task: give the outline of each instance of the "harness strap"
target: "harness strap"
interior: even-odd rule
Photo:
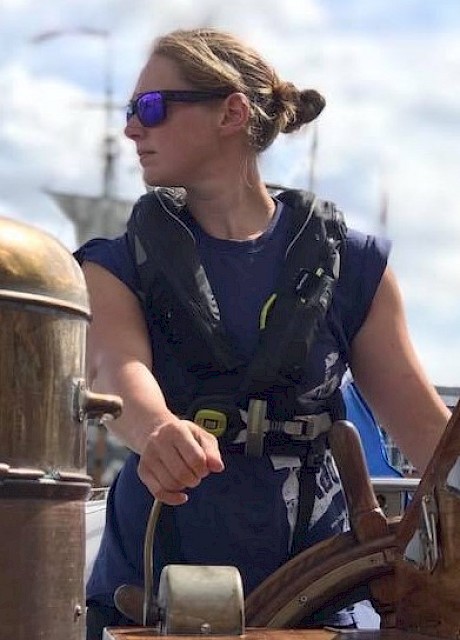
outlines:
[[[290,554],[292,558],[301,551],[305,549],[305,543],[313,509],[314,508],[316,484],[316,475],[323,461],[327,442],[327,435],[323,433],[310,443],[310,447],[308,452],[304,459],[299,471],[299,494],[298,511],[296,523],[294,530]]]
[[[255,398],[257,399],[250,399],[246,422],[247,426],[246,435],[246,453],[251,456],[258,457],[262,455],[264,450],[264,440],[267,434],[274,433],[283,433],[290,436],[295,440],[300,441],[308,441],[313,440],[323,433],[327,433],[332,423],[330,413],[315,414],[306,416],[294,416],[292,419],[276,420],[271,419],[267,413],[267,401]]]
[[[136,202],[127,225],[127,233],[140,281],[139,299],[143,302],[147,317],[154,320],[190,371],[205,378],[212,372],[225,372],[234,370],[242,365],[241,359],[236,356],[222,325],[219,310],[204,269],[197,254],[194,236],[180,217],[180,212],[185,206],[183,190],[167,188],[157,189],[145,194]]]
[[[248,421],[249,412],[239,409],[236,404],[230,404],[228,398],[216,396],[208,396],[199,398],[192,404],[184,417],[198,424],[205,430],[219,438],[222,445],[233,444],[245,444],[250,438],[250,425]],[[272,441],[276,440],[276,436],[287,436],[298,445],[302,443],[306,444],[329,431],[332,423],[330,412],[324,412],[319,414],[301,415],[295,416],[289,420],[276,420],[270,419],[267,413],[267,402],[260,400],[252,400],[250,406],[256,405],[260,406],[257,423],[252,425],[256,432],[261,454],[264,447],[265,436],[272,436]]]

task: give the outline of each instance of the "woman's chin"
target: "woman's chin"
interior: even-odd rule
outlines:
[[[145,184],[147,188],[157,186],[172,186],[171,180],[166,176],[161,176],[160,174],[149,171],[146,168],[143,172],[143,179]]]

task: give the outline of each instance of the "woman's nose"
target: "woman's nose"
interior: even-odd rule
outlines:
[[[125,136],[130,139],[135,139],[141,137],[143,132],[143,128],[136,115],[130,117],[125,126],[124,131]]]

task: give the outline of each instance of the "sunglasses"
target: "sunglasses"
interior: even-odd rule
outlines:
[[[127,123],[135,114],[143,127],[153,127],[165,120],[167,113],[167,102],[170,101],[188,103],[195,103],[207,101],[219,98],[225,98],[232,92],[228,90],[217,91],[197,91],[193,90],[175,91],[154,91],[142,93],[128,103],[126,114]]]

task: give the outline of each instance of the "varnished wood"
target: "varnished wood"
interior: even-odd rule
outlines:
[[[248,638],[248,640],[333,640],[339,637],[335,631],[316,629],[306,631],[294,630],[251,629],[247,629],[243,636],[236,636],[242,638]],[[138,628],[125,628],[123,629],[106,629],[105,632],[104,640],[149,640],[160,637],[154,629]],[[197,636],[190,636],[183,635],[179,636],[167,636],[178,640],[196,640]],[[209,636],[223,640],[234,640],[235,636]]]
[[[447,476],[449,472],[456,460],[460,455],[460,402],[456,407],[441,439],[415,492],[401,522],[401,526],[398,530],[398,541],[402,549],[407,545],[419,523],[421,504],[423,496],[431,492],[436,488],[444,487]]]
[[[335,536],[319,543],[295,557],[275,572],[249,595],[245,602],[246,624],[252,627],[274,627],[278,628],[298,626],[304,619],[320,611],[329,604],[352,595],[354,589],[365,585],[372,579],[393,573],[396,548],[395,544],[394,531],[398,523],[390,523],[390,532],[387,536],[360,545],[352,532]]]
[[[367,469],[364,452],[357,429],[349,421],[337,421],[332,426],[329,437],[334,458],[337,464],[347,502],[351,527],[359,543],[366,543],[387,536],[389,532],[389,526],[386,517],[379,505],[373,489]],[[382,627],[394,626],[394,616],[396,592],[393,576],[381,576],[370,581],[369,585],[372,604],[380,616]]]
[[[352,528],[359,542],[364,542],[384,536],[388,534],[388,525],[385,516],[380,508],[369,478],[363,450],[358,432],[351,422],[344,421],[337,421],[332,426],[329,436],[332,452],[338,468],[345,494]]]
[[[431,636],[395,629],[390,629],[370,631],[365,630],[359,631],[344,631],[342,634],[339,630],[319,629],[300,630],[258,629],[249,628],[244,635],[238,637],[250,640],[436,640],[440,639],[435,636]],[[104,640],[155,640],[159,637],[155,630],[142,628],[131,628],[115,629],[105,629]],[[196,640],[197,636],[167,636],[175,640]],[[219,640],[234,640],[235,636],[213,636]]]
[[[398,556],[396,567],[396,581],[398,592],[398,604],[396,614],[398,627],[432,634],[438,637],[457,639],[460,633],[460,496],[446,485],[447,477],[460,454],[460,403],[456,408],[443,436],[434,454],[397,532]],[[437,532],[440,551],[440,558],[433,571],[418,567],[404,558],[404,553],[408,543],[421,525],[422,502],[425,496],[431,496],[436,504],[438,513]]]

